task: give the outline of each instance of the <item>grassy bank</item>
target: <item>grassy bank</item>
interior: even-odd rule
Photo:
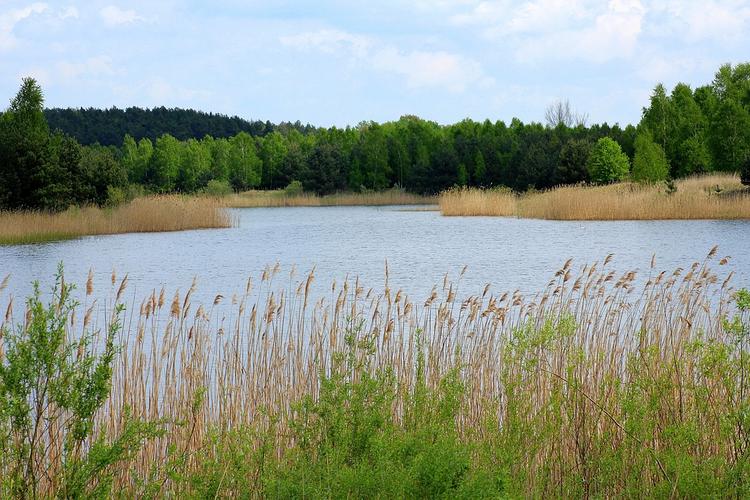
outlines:
[[[231,227],[233,221],[220,202],[207,198],[197,197],[189,198],[177,196],[151,196],[137,199],[115,208],[105,209],[95,207],[73,208],[60,213],[22,211],[16,212],[0,212],[0,244],[20,244],[73,238],[88,235],[115,234],[121,233],[175,231],[194,229]]]
[[[249,191],[225,197],[223,201],[230,207],[235,208],[270,207],[335,206],[376,206],[399,205],[422,205],[437,204],[437,197],[422,196],[399,190],[390,190],[378,192],[358,193],[340,193],[321,196],[311,193],[300,193],[290,194],[283,190],[265,191]]]
[[[651,266],[640,279],[635,272],[614,273],[609,260],[581,267],[567,263],[555,273],[548,289],[533,298],[486,289],[473,296],[456,297],[456,286],[444,281],[427,300],[416,300],[388,287],[376,292],[355,281],[327,285],[324,301],[312,301],[313,274],[293,279],[277,268],[265,270],[257,283],[249,279],[245,294],[229,298],[218,295],[212,304],[193,304],[193,287],[184,294],[155,291],[128,314],[117,309],[95,329],[94,289],[87,283],[82,306],[67,306],[67,293],[59,293],[47,309],[39,300],[6,308],[0,364],[0,497],[26,490],[41,494],[121,494],[126,496],[245,497],[530,497],[744,497],[750,494],[750,361],[748,351],[750,295],[733,290],[730,280],[719,279],[712,268],[726,264],[713,249],[708,258],[671,272]],[[113,274],[110,304],[125,302],[127,278],[119,283]],[[50,380],[59,381],[50,396],[40,390],[13,397],[25,387],[45,388]],[[85,344],[48,343],[94,331]]]
[[[441,214],[451,216],[478,216],[482,215],[509,216],[557,220],[647,220],[672,219],[750,219],[750,190],[742,186],[738,177],[729,175],[711,175],[684,179],[675,182],[675,191],[671,192],[662,184],[648,186],[626,183],[603,186],[565,186],[546,191],[517,195],[506,190],[457,189],[445,192],[440,196],[439,202]]]

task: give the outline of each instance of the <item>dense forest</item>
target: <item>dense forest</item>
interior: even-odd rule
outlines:
[[[388,123],[363,122],[355,127],[315,128],[298,124],[272,125],[181,109],[44,110],[42,90],[33,79],[25,79],[19,92],[0,118],[0,209],[33,208],[60,210],[72,204],[115,203],[139,192],[196,192],[220,185],[234,190],[282,188],[298,180],[306,190],[322,194],[340,191],[381,190],[396,187],[419,193],[435,193],[454,186],[508,187],[519,191],[580,182],[608,183],[628,179],[652,183],[709,171],[743,171],[746,181],[750,167],[750,63],[721,66],[712,83],[692,90],[687,84],[677,84],[671,92],[657,84],[637,126],[598,124],[589,126],[563,102],[549,108],[544,123],[465,120],[447,127],[409,115]]]
[[[182,141],[209,136],[216,138],[229,138],[243,131],[257,137],[266,135],[276,130],[284,130],[295,129],[303,133],[311,133],[316,129],[310,125],[303,125],[299,122],[275,125],[268,121],[249,121],[236,116],[229,116],[186,109],[176,109],[161,107],[150,109],[131,107],[126,109],[112,108],[103,110],[94,108],[80,109],[47,109],[44,113],[51,130],[58,130],[77,139],[80,144],[87,145],[98,144],[108,146],[121,146],[124,136],[129,135],[137,140],[147,138],[153,141],[166,133]]]

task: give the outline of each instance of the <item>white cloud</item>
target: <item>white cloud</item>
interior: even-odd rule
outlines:
[[[646,9],[639,0],[610,0],[607,4],[597,3],[581,0],[532,0],[510,10],[507,3],[502,15],[493,16],[490,7],[480,3],[474,10],[474,18],[456,18],[456,22],[470,22],[477,23],[484,19],[487,26],[484,31],[484,36],[494,41],[504,40],[514,46],[514,55],[523,62],[532,62],[548,59],[581,59],[593,62],[605,62],[609,60],[630,56],[637,47],[642,30]]]
[[[695,42],[706,40],[735,41],[745,36],[750,28],[750,3],[745,0],[728,0],[720,2],[713,0],[701,0],[675,1],[671,0],[665,5],[655,5],[655,10],[663,15],[665,20],[664,24],[667,32],[678,36],[688,41]],[[660,27],[654,27],[657,32]]]
[[[463,91],[469,84],[478,83],[488,85],[492,83],[491,79],[484,76],[481,65],[477,62],[455,54],[440,51],[436,52],[420,51],[402,52],[392,47],[388,47],[378,51],[371,58],[372,67],[378,70],[397,74],[405,77],[407,85],[412,88],[433,86],[446,88],[452,91],[458,92]]]
[[[300,50],[316,50],[331,54],[338,53],[347,53],[357,57],[364,57],[373,45],[373,41],[367,37],[332,29],[324,29],[322,30],[281,37],[280,40],[283,45]]]
[[[145,91],[149,98],[155,103],[162,105],[168,102],[194,104],[196,100],[204,100],[211,97],[212,93],[208,91],[191,89],[173,85],[166,80],[160,77],[152,80],[145,85]]]
[[[456,25],[468,25],[485,26],[483,34],[489,38],[516,33],[536,33],[565,28],[574,22],[584,20],[593,16],[592,7],[582,0],[531,0],[524,2],[519,5],[509,0],[488,0],[477,3],[468,11],[455,14],[450,17],[450,21]]]
[[[316,50],[323,53],[351,59],[355,62],[362,63],[377,71],[399,75],[405,77],[407,86],[412,88],[419,87],[443,87],[456,92],[462,91],[470,84],[492,85],[492,79],[485,76],[478,62],[450,52],[417,50],[411,51],[403,51],[394,46],[380,42],[372,38],[339,30],[326,29],[322,30],[281,37],[280,42],[285,46],[304,51]]]
[[[21,21],[33,15],[43,13],[49,9],[49,4],[37,2],[20,9],[13,10],[0,14],[0,50],[8,50],[12,48],[16,45],[17,41],[13,34],[14,27]]]
[[[115,74],[110,57],[104,56],[99,56],[86,59],[85,61],[73,63],[66,61],[59,62],[56,66],[57,71],[61,78],[67,80],[74,80],[81,77],[92,78],[90,77],[106,76]]]
[[[125,10],[113,5],[109,5],[101,9],[99,13],[105,24],[109,26],[114,26],[141,21],[145,21],[145,19],[137,14],[135,10]]]
[[[59,19],[64,20],[70,18],[75,19],[79,18],[79,13],[78,9],[74,6],[69,6],[61,11],[59,14]]]

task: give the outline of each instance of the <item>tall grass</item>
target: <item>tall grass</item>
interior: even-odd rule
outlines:
[[[219,201],[208,198],[191,198],[172,195],[137,198],[129,203],[108,210],[96,207],[73,208],[61,213],[33,212],[26,211],[12,212],[0,212],[0,244],[26,243],[73,238],[85,235],[93,235],[141,232],[179,231],[189,229],[220,228],[231,227],[233,220]]]
[[[733,289],[730,274],[722,281],[712,269],[718,259],[714,248],[706,259],[672,271],[659,270],[654,263],[640,276],[634,271],[618,274],[609,260],[577,267],[569,261],[557,271],[545,291],[532,297],[492,291],[490,284],[477,294],[458,297],[458,284],[445,279],[426,300],[416,300],[387,285],[377,292],[356,280],[330,284],[322,294],[313,293],[314,272],[300,278],[284,275],[278,266],[266,269],[257,282],[249,279],[244,293],[230,297],[217,296],[212,304],[192,304],[195,282],[184,295],[155,289],[123,323],[129,326],[118,339],[123,349],[114,364],[111,395],[96,416],[96,431],[112,441],[127,433],[132,418],[161,423],[165,429],[113,472],[113,489],[126,495],[259,496],[367,496],[376,493],[408,496],[445,494],[475,496],[491,490],[512,496],[745,496],[750,494],[750,380],[748,347],[750,297]],[[84,303],[66,319],[71,333],[94,329],[97,308],[89,281]],[[38,468],[53,471],[62,466],[53,442]],[[119,282],[113,274],[109,303],[123,303],[127,277]],[[29,312],[8,306],[4,327],[29,320]],[[55,484],[41,480],[40,490],[51,492]]]
[[[399,205],[425,205],[438,203],[436,197],[418,195],[399,190],[393,189],[385,191],[361,193],[340,193],[321,196],[311,193],[287,194],[284,190],[268,191],[249,191],[229,196],[223,199],[229,207],[236,208],[271,207],[331,206],[376,206]]]
[[[605,186],[564,186],[546,191],[517,195],[502,191],[467,189],[447,191],[440,196],[440,208],[443,215],[493,215],[558,220],[635,220],[668,219],[750,219],[750,191],[743,189],[737,176],[725,175],[712,175],[685,179],[676,182],[676,191],[671,193],[662,185],[645,186],[636,184],[624,183]]]

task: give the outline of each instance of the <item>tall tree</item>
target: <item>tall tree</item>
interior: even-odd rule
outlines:
[[[725,171],[738,171],[750,152],[750,113],[738,101],[731,99],[724,99],[718,106],[711,122],[711,148],[716,168]]]
[[[669,174],[669,165],[665,154],[659,145],[654,142],[650,132],[644,127],[639,133],[635,141],[635,152],[632,173],[632,179],[637,182],[644,183],[654,183],[666,180]]]
[[[229,180],[235,190],[240,191],[258,186],[261,180],[262,172],[262,161],[258,156],[254,139],[248,133],[242,132],[228,140],[230,144],[229,167]]]
[[[33,78],[24,78],[20,89],[0,121],[0,208],[50,208],[46,198],[49,194],[41,191],[45,188],[44,184],[54,175],[49,140],[49,130],[43,112],[44,97],[41,88]]]
[[[577,139],[571,139],[562,147],[553,176],[553,184],[557,185],[566,184],[573,184],[586,181],[589,177],[587,164],[591,149],[591,144],[587,140]]]
[[[178,175],[181,157],[181,143],[174,137],[166,133],[157,139],[154,150],[150,167],[149,178],[152,185],[157,191],[167,192],[175,190]]]

